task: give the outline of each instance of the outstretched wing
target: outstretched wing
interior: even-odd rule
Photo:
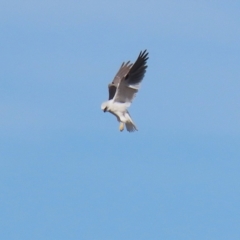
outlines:
[[[115,102],[128,103],[130,104],[138,91],[140,86],[140,84],[145,74],[147,66],[146,64],[148,59],[148,53],[146,49],[145,51],[141,51],[136,61],[133,65],[129,71],[121,80],[117,87],[114,99]]]
[[[127,75],[133,64],[130,63],[130,61],[126,62],[128,63],[123,62],[120,68],[114,78],[112,82],[108,85],[109,93],[109,100],[113,99],[115,95],[117,88],[118,85],[125,76]]]

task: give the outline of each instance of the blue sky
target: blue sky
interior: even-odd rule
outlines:
[[[240,95],[240,34],[239,1],[124,1],[29,1],[10,1],[0,2],[0,61],[1,65],[0,78],[0,181],[1,239],[134,239],[219,239],[240,239],[240,207]],[[121,63],[128,60],[135,61],[140,51],[145,49],[149,51],[148,68],[140,92],[130,108],[131,114],[139,130],[135,133],[119,132],[118,123],[112,115],[101,113],[100,104],[108,98],[107,85],[113,78]]]

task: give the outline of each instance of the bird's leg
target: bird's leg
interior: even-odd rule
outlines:
[[[119,130],[122,131],[124,130],[124,123],[122,122],[120,122]]]

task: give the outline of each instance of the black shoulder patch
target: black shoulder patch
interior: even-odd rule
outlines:
[[[109,87],[109,100],[113,99],[115,95],[117,88],[115,85],[109,84],[108,89]]]

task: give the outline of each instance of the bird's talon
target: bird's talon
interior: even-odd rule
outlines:
[[[120,131],[123,131],[124,129],[124,123],[121,122],[119,128]]]

